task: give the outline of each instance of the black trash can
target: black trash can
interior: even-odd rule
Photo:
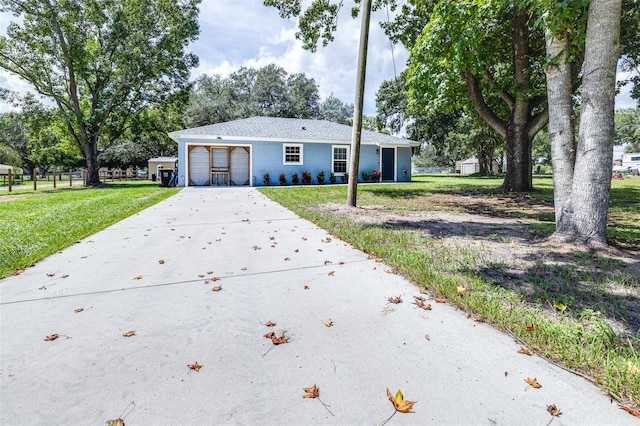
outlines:
[[[161,183],[160,186],[164,187],[168,187],[171,180],[173,174],[173,170],[169,168],[163,168],[158,170],[160,174],[160,179]]]

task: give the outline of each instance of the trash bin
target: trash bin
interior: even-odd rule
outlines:
[[[161,183],[160,186],[164,187],[168,187],[172,177],[173,171],[172,169],[168,168],[161,168],[163,169],[158,169],[158,171],[160,175],[160,179]]]
[[[156,175],[154,172],[151,176],[151,178],[152,182],[156,182]]]

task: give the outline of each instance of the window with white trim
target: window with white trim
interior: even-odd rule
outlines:
[[[303,165],[303,144],[283,144],[283,165]]]
[[[349,154],[349,146],[332,146],[332,172],[336,175],[341,175],[347,172],[348,168]]]

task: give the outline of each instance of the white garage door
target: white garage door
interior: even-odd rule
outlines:
[[[189,151],[189,177],[190,185],[201,186],[210,184],[210,169],[209,150],[204,147],[195,147]]]
[[[231,153],[231,168],[230,166],[231,182],[232,185],[249,185],[249,157],[248,148],[235,147]]]
[[[461,165],[461,174],[464,175],[470,175],[474,173],[475,173],[475,164],[473,163],[465,163]]]

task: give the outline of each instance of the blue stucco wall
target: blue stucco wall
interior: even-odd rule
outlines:
[[[302,171],[307,170],[312,173],[312,183],[317,183],[317,175],[322,170],[326,171],[324,184],[328,184],[332,166],[332,146],[349,146],[349,144],[313,143],[305,143],[303,151],[303,165],[283,165],[283,142],[247,141],[239,141],[235,140],[233,145],[250,145],[252,166],[250,179],[253,186],[263,186],[263,175],[269,172],[271,185],[279,185],[279,173],[285,173],[287,178],[287,184],[291,184],[291,177],[292,173],[298,173],[301,182]],[[362,172],[371,173],[374,169],[380,172],[380,154],[376,152],[379,148],[373,145],[361,145],[358,181],[362,181]],[[398,147],[396,151],[396,181],[405,182],[411,180],[411,147]],[[178,186],[185,186],[187,173],[185,168],[186,162],[186,144],[209,145],[215,141],[191,139],[181,139],[178,148],[179,167],[178,172]],[[341,178],[337,176],[337,183],[341,182]],[[407,176],[402,175],[405,169]],[[221,144],[226,145],[223,140]]]

